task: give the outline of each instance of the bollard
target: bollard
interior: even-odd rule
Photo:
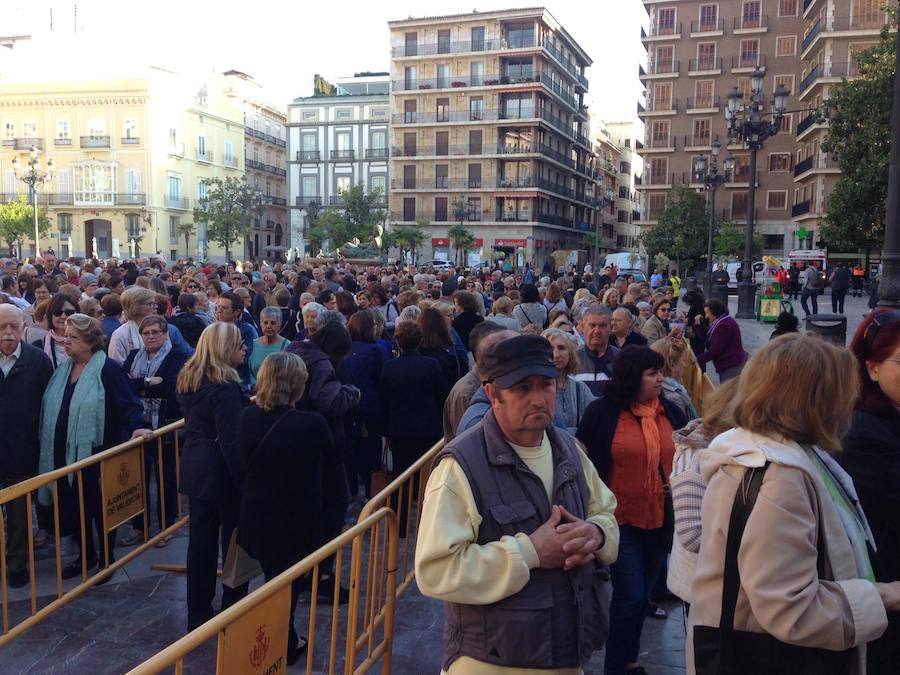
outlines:
[[[807,333],[818,335],[824,339],[842,347],[846,346],[847,323],[847,319],[845,315],[822,314],[814,314],[805,318],[806,325],[805,329]]]

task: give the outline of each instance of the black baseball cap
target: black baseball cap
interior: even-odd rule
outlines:
[[[501,389],[509,388],[531,375],[538,375],[550,378],[556,378],[557,372],[553,362],[553,353],[549,341],[537,335],[521,335],[501,341],[491,346],[483,358],[483,364],[478,368],[484,382],[491,382]]]

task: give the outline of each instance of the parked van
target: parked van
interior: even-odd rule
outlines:
[[[728,289],[737,289],[738,283],[737,272],[742,266],[742,261],[734,261],[726,264],[726,270],[729,275]],[[764,271],[766,267],[764,261],[756,261],[752,263],[753,280],[756,280],[758,275]]]
[[[614,265],[621,270],[623,269],[632,270],[647,270],[647,262],[645,257],[633,252],[608,253],[605,259],[604,266]]]

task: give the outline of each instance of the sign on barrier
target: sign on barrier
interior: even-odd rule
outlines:
[[[218,675],[283,675],[287,672],[288,622],[290,611],[291,586],[287,585],[259,604],[224,629],[220,634],[218,646],[219,666]]]
[[[134,448],[101,462],[101,494],[103,502],[105,530],[109,532],[144,511],[145,503],[142,454],[140,448]]]

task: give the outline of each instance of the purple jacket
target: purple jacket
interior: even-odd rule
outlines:
[[[742,365],[747,359],[747,355],[743,348],[740,328],[734,318],[729,315],[725,315],[710,326],[707,335],[706,350],[697,356],[697,361],[701,366],[712,360],[717,373]]]

